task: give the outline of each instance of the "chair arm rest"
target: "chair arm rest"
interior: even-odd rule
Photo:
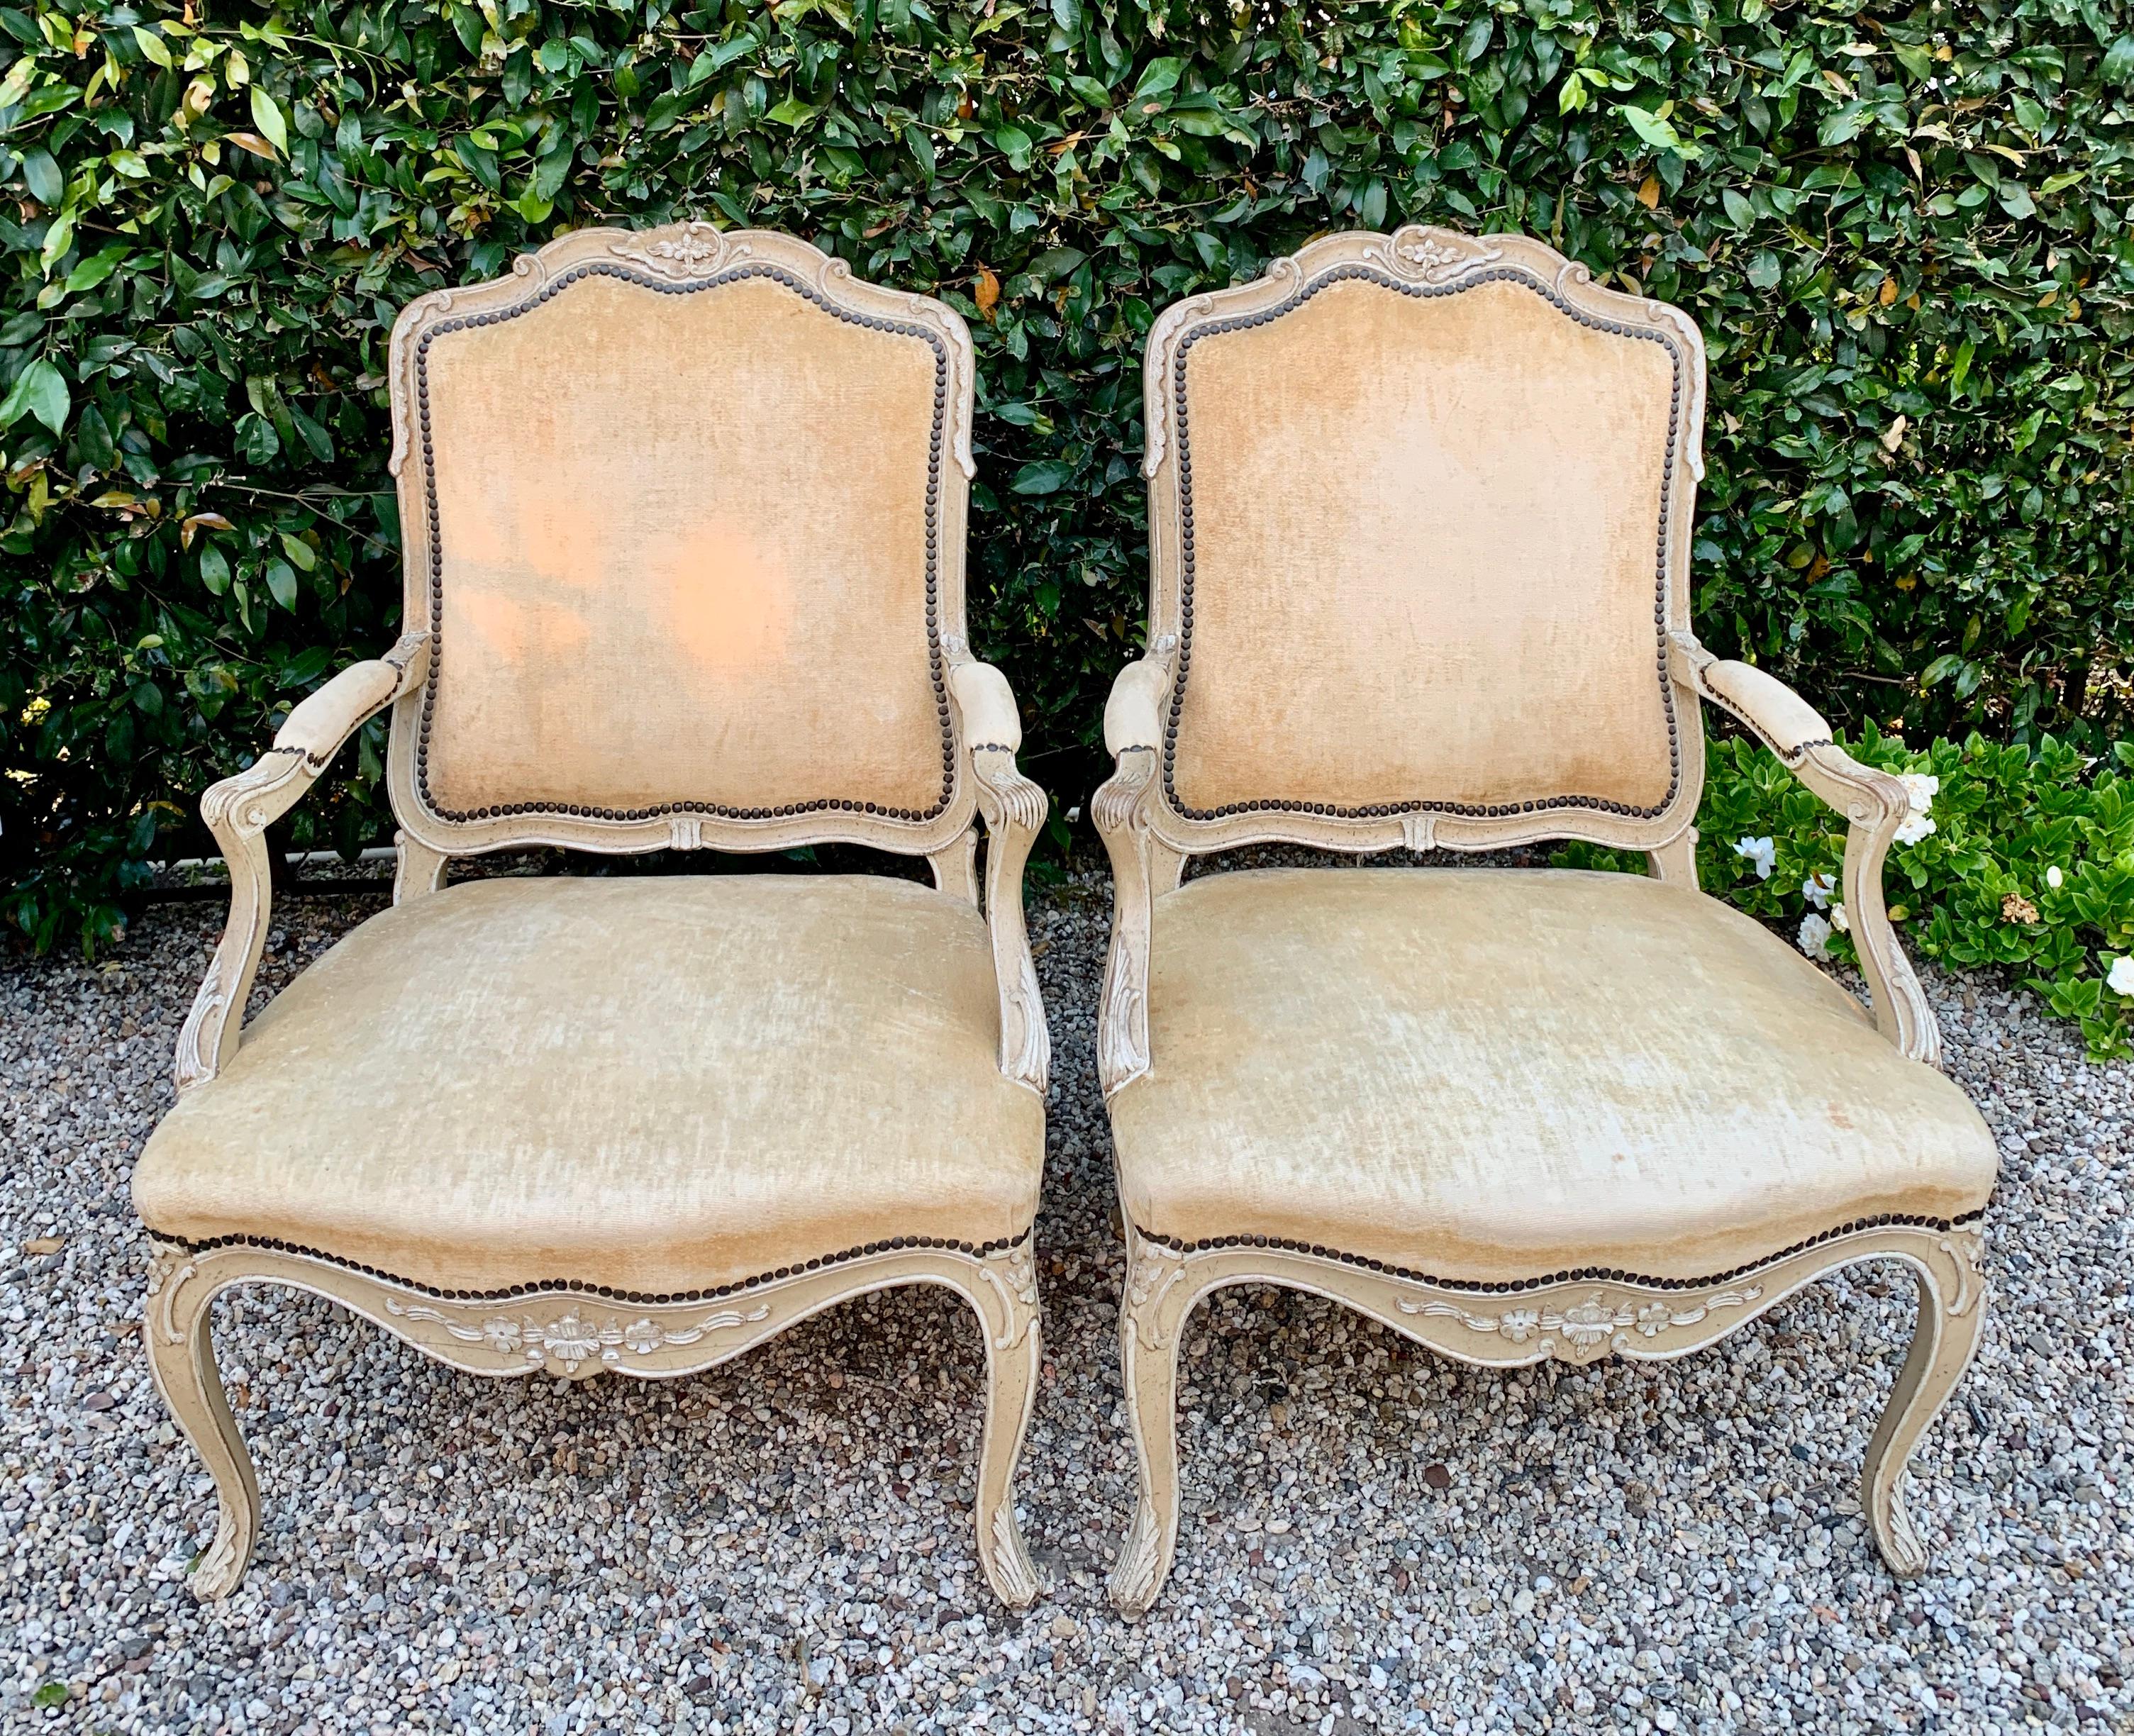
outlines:
[[[1702,668],[1701,688],[1718,704],[1746,725],[1789,764],[1811,746],[1828,745],[1832,740],[1832,727],[1813,706],[1783,682],[1758,668],[1736,661],[1716,660]]]
[[[1689,634],[1672,635],[1677,677],[1747,725],[1809,789],[1849,822],[1842,880],[1849,927],[1871,996],[1876,1027],[1906,1055],[1936,1066],[1940,1062],[1938,1024],[1886,913],[1881,874],[1888,851],[1909,811],[1909,793],[1900,779],[1856,760],[1834,745],[1831,727],[1816,710],[1779,680],[1746,663],[1715,659]]]
[[[1019,713],[1011,687],[1001,671],[986,663],[967,660],[952,663],[948,681],[962,726],[963,760],[971,772],[987,832],[985,908],[1000,1004],[998,1062],[1003,1075],[1044,1095],[1049,1077],[1049,1036],[1024,918],[1023,882],[1029,855],[1046,816],[1048,803],[1043,789],[1021,773],[1014,758],[1022,740]]]
[[[1104,711],[1103,731],[1106,750],[1115,756],[1136,749],[1156,750],[1161,740],[1161,705],[1172,682],[1169,666],[1158,659],[1145,658],[1123,668],[1116,678]]]
[[[427,632],[405,635],[386,657],[347,668],[294,707],[277,733],[273,747],[244,771],[210,787],[201,798],[201,816],[221,848],[231,879],[232,913],[180,1035],[176,1061],[176,1083],[181,1092],[213,1078],[234,1056],[271,912],[271,876],[265,832],[304,795],[340,747],[363,723],[424,678],[430,639]]]
[[[1113,922],[1098,1015],[1098,1057],[1100,1083],[1108,1098],[1148,1071],[1151,1063],[1147,1020],[1156,846],[1150,819],[1165,702],[1175,676],[1169,661],[1151,655],[1128,665],[1116,678],[1103,716],[1106,749],[1115,757],[1115,771],[1092,798],[1091,814],[1113,866]]]
[[[428,638],[427,633],[401,642],[388,657],[348,666],[298,703],[290,712],[275,735],[275,751],[299,750],[314,764],[322,767],[363,722],[392,702],[407,685],[410,658],[427,663]]]

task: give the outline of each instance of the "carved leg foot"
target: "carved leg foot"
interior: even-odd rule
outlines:
[[[1108,1583],[1109,1599],[1123,1614],[1138,1617],[1152,1605],[1168,1575],[1174,1557],[1180,1495],[1176,1436],[1176,1368],[1179,1329],[1190,1305],[1178,1254],[1129,1231],[1129,1266],[1120,1325],[1123,1377],[1128,1420],[1137,1446],[1140,1473],[1138,1499]]]
[[[1925,1571],[1927,1554],[1904,1502],[1901,1483],[1910,1454],[1956,1386],[1973,1357],[1982,1331],[1985,1291],[1968,1248],[1958,1256],[1967,1268],[1957,1275],[1954,1301],[1945,1300],[1941,1284],[1924,1272],[1918,1274],[1918,1322],[1907,1358],[1866,1454],[1861,1499],[1881,1552],[1895,1574],[1909,1579]]]
[[[144,1328],[152,1375],[171,1415],[214,1477],[220,1504],[213,1541],[200,1558],[188,1582],[195,1594],[205,1599],[220,1599],[235,1589],[249,1562],[258,1528],[259,1497],[253,1468],[227,1402],[217,1370],[209,1329],[213,1286],[196,1280],[191,1256],[180,1251],[159,1255],[152,1276]]]
[[[1028,1242],[987,1261],[983,1274],[989,1294],[979,1302],[987,1336],[988,1384],[975,1507],[978,1556],[988,1582],[1004,1603],[1014,1610],[1027,1608],[1039,1594],[1040,1584],[1020,1533],[1014,1512],[1014,1478],[1035,1396],[1041,1353],[1035,1273]]]

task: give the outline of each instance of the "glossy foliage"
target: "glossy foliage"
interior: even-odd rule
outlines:
[[[1137,366],[1144,333],[1165,302],[1248,274],[1318,230],[1417,219],[1538,233],[1615,282],[1682,302],[1708,335],[1714,378],[1696,584],[1703,637],[1792,677],[1833,717],[2027,742],[2047,729],[2093,745],[2119,730],[2134,597],[2127,556],[2129,90],[2134,30],[2118,0],[1998,0],[1773,8],[1760,0],[1359,3],[1315,12],[1092,0],[555,3],[111,6],[1,7],[0,432],[7,489],[0,582],[0,837],[11,920],[42,944],[106,933],[142,861],[198,849],[196,793],[258,750],[279,712],[340,663],[382,649],[397,623],[396,523],[387,484],[384,344],[397,306],[426,287],[485,276],[565,225],[691,216],[791,229],[846,256],[862,275],[949,297],[978,333],[982,473],[972,523],[976,638],[1010,673],[1030,716],[1030,766],[1065,808],[1084,794],[1105,686],[1139,643],[1145,583]],[[300,817],[295,842],[357,846],[384,835],[377,726]]]
[[[2080,1022],[2093,1055],[2127,1055],[2134,1025],[2134,744],[2122,744],[2109,761],[2092,767],[2075,750],[2049,739],[2035,752],[1974,736],[1914,753],[1871,728],[1847,749],[1862,760],[1914,779],[1915,823],[1890,851],[1883,885],[1900,934],[1915,953],[1953,967],[2004,967],[2042,996],[2054,1012]],[[1735,740],[1716,754],[1701,818],[1700,876],[1703,884],[1754,914],[1781,920],[1813,955],[1854,958],[1841,913],[1845,822],[1761,750]]]

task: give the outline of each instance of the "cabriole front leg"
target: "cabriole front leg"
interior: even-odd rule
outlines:
[[[981,1566],[996,1594],[1011,1608],[1023,1609],[1034,1601],[1040,1588],[1014,1515],[1014,1480],[1033,1405],[1041,1357],[1041,1340],[1032,1244],[1029,1240],[986,1259],[979,1271],[980,1285],[967,1292],[979,1315],[986,1341],[987,1390],[974,1509],[977,1523],[977,1550]]]
[[[1112,1603],[1124,1614],[1138,1617],[1150,1608],[1161,1591],[1175,1559],[1180,1493],[1176,1436],[1177,1361],[1182,1324],[1201,1292],[1186,1280],[1184,1261],[1173,1249],[1144,1237],[1128,1227],[1128,1268],[1120,1319],[1122,1371],[1128,1424],[1136,1445],[1139,1473],[1138,1497],[1108,1586]]]
[[[1905,1360],[1865,1456],[1861,1499],[1879,1549],[1893,1573],[1907,1579],[1921,1574],[1929,1565],[1927,1553],[1905,1503],[1901,1483],[1911,1454],[1960,1381],[1977,1349],[1984,1326],[1986,1287],[1978,1264],[1978,1237],[1953,1232],[1940,1240],[1941,1261],[1913,1265],[1918,1297],[1915,1332]]]
[[[213,1539],[192,1571],[189,1584],[196,1595],[217,1600],[236,1589],[251,1558],[259,1520],[259,1497],[255,1473],[225,1396],[216,1366],[210,1333],[210,1305],[220,1286],[199,1279],[191,1255],[179,1248],[160,1251],[150,1277],[144,1329],[153,1379],[176,1423],[202,1459],[215,1480],[220,1511]]]

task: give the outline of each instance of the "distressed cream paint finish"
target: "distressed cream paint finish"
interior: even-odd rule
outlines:
[[[1866,1458],[1861,1499],[1883,1556],[1905,1574],[1927,1563],[1899,1492],[1905,1459],[1967,1365],[1985,1312],[1978,1227],[1998,1157],[1977,1112],[1937,1073],[1934,1021],[1884,911],[1881,869],[1909,804],[1900,782],[1839,752],[1815,711],[1759,669],[1712,660],[1690,630],[1687,577],[1705,379],[1700,337],[1676,309],[1594,287],[1584,270],[1530,239],[1414,229],[1321,239],[1251,283],[1173,305],[1151,330],[1145,371],[1152,555],[1149,654],[1120,673],[1104,721],[1117,770],[1092,803],[1115,870],[1114,917],[1098,1030],[1130,1250],[1120,1341],[1142,1490],[1110,1585],[1123,1610],[1145,1610],[1168,1574],[1176,1542],[1176,1376],[1184,1323],[1200,1299],[1223,1285],[1277,1282],[1338,1299],[1436,1350],[1485,1366],[1683,1355],[1735,1331],[1806,1283],[1866,1259],[1905,1264],[1919,1285],[1916,1338]],[[1868,1015],[1773,938],[1697,890],[1692,822],[1702,784],[1702,700],[1732,711],[1848,822],[1843,895],[1874,1005]],[[1190,856],[1268,841],[1347,851],[1486,849],[1565,836],[1645,852],[1654,879],[1486,871],[1245,874],[1180,885]]]
[[[975,1517],[978,1560],[1002,1600],[1021,1608],[1039,1589],[1013,1516],[1012,1481],[1040,1360],[1037,1294],[1029,1237],[1041,1174],[1049,1042],[1023,921],[1021,880],[1045,798],[1016,768],[1021,725],[1008,685],[964,644],[962,556],[973,379],[968,332],[945,305],[868,285],[803,241],[692,223],[643,233],[580,230],[518,262],[509,278],[424,297],[395,327],[392,372],[411,630],[385,658],[349,668],[293,710],[267,755],[202,799],[233,877],[232,916],[179,1042],[179,1100],[136,1166],[135,1202],[157,1244],[146,1329],[157,1383],[216,1480],[221,1517],[192,1584],[213,1597],[238,1584],[258,1528],[258,1485],[214,1368],[208,1304],[229,1285],[278,1283],[326,1295],[451,1365],[485,1375],[674,1377],[712,1366],[843,1299],[897,1284],[940,1284],[966,1298],[984,1328],[987,1376]],[[266,835],[366,719],[392,707],[388,788],[402,830],[394,909],[360,927],[239,1034],[271,913]],[[451,858],[539,843],[599,851],[774,849],[839,840],[929,858],[933,887],[847,876],[444,882]]]

